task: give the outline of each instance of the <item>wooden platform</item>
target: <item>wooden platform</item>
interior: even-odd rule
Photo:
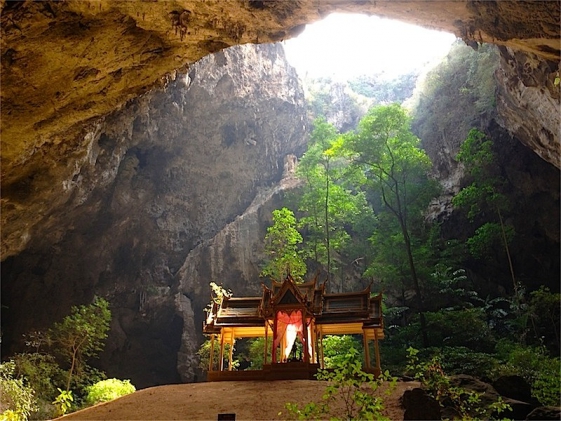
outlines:
[[[319,364],[306,363],[302,362],[287,362],[289,363],[265,364],[262,370],[232,371],[211,371],[207,373],[207,381],[233,381],[256,380],[315,380],[315,376],[319,368]]]

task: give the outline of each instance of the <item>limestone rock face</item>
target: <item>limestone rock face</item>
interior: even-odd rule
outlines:
[[[259,190],[278,183],[283,173],[285,155],[302,153],[306,130],[304,97],[295,72],[287,63],[280,44],[257,46],[238,46],[207,57],[191,67],[188,74],[179,75],[162,90],[152,92],[128,104],[123,109],[88,127],[81,140],[82,152],[66,157],[66,178],[50,185],[49,194],[57,199],[52,203],[46,203],[47,196],[26,206],[26,211],[38,220],[23,251],[5,260],[2,266],[3,331],[3,352],[11,352],[19,347],[22,334],[33,329],[44,329],[69,312],[71,305],[89,302],[96,293],[110,300],[113,322],[101,365],[114,376],[132,379],[137,387],[179,381],[176,361],[182,336],[197,338],[195,331],[200,329],[201,304],[208,301],[208,273],[202,272],[197,287],[184,287],[184,281],[192,275],[182,268],[190,252],[213,237],[249,207]],[[25,214],[4,229],[14,234],[23,228]],[[254,226],[246,228],[254,236]],[[230,263],[225,255],[223,265]]]
[[[69,185],[76,170],[75,162],[97,153],[89,149],[108,115],[156,86],[165,85],[173,72],[186,69],[204,56],[238,44],[271,42],[296,36],[306,25],[334,12],[374,14],[455,33],[469,43],[490,42],[509,48],[502,51],[507,62],[503,79],[504,125],[512,124],[524,142],[553,164],[560,167],[559,154],[559,116],[549,102],[556,99],[549,84],[555,77],[560,56],[560,1],[529,2],[520,0],[504,1],[471,0],[437,1],[346,1],[206,0],[120,1],[104,0],[49,2],[0,0],[2,87],[1,97],[2,137],[1,141],[2,167],[2,260],[21,251],[37,233],[36,227],[56,208],[65,205],[73,188],[60,192],[60,185]],[[526,112],[537,104],[550,104],[539,106],[540,112]],[[365,43],[365,54],[369,40],[356,40]],[[528,84],[533,78],[538,85]]]
[[[560,168],[561,164],[560,120],[561,112],[561,85],[555,85],[555,78],[559,77],[560,63],[545,60],[533,54],[524,54],[507,47],[500,47],[501,63],[496,75],[498,82],[497,104],[501,125],[544,159]]]

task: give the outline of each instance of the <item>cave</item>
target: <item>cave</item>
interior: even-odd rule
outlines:
[[[296,36],[309,24],[335,12],[372,14],[451,32],[473,47],[486,42],[500,46],[497,105],[501,135],[516,137],[521,147],[555,167],[561,169],[559,127],[560,2],[492,1],[314,1],[191,1],[125,2],[72,0],[64,2],[1,2],[2,62],[1,216],[2,220],[2,353],[7,355],[22,349],[21,334],[32,329],[44,329],[67,313],[71,306],[90,301],[94,295],[108,296],[117,310],[101,365],[133,380],[138,387],[195,380],[197,374],[195,354],[209,282],[204,276],[191,278],[192,272],[221,277],[222,244],[252,244],[263,236],[264,229],[239,216],[250,207],[258,191],[268,190],[273,202],[284,194],[274,186],[282,176],[285,155],[303,153],[305,127],[303,91],[295,84],[293,72],[276,59],[281,53],[274,48],[243,49],[244,44],[269,44]],[[291,95],[243,85],[227,65],[250,56],[259,64],[248,70],[253,81],[277,79]],[[259,270],[250,261],[255,250],[244,248],[236,258],[244,262],[235,275],[241,280],[255,278]],[[234,100],[244,87],[262,100],[246,104]],[[260,286],[239,281],[239,293],[254,294]],[[160,124],[167,115],[174,115],[181,124]],[[210,115],[215,119],[210,127],[198,124]],[[287,124],[275,126],[273,116],[282,116]],[[201,247],[216,242],[215,249]]]

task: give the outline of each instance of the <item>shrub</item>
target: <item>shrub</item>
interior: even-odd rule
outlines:
[[[26,385],[21,377],[14,377],[15,365],[14,361],[10,361],[5,363],[0,364],[0,384],[1,396],[0,407],[2,420],[17,421],[26,421],[32,413],[38,410],[37,404],[35,398],[33,389]]]
[[[248,341],[248,358],[250,362],[250,367],[247,369],[254,370],[262,370],[264,361],[264,356],[265,338],[255,338]],[[267,349],[267,355],[271,355],[273,341],[270,338],[267,342],[268,351]]]
[[[503,356],[506,363],[501,366],[498,375],[519,375],[530,383],[532,390],[532,395],[538,399],[543,405],[549,405],[558,406],[561,393],[561,362],[559,358],[553,358],[548,355],[545,347],[527,347],[504,340],[497,345],[498,354]]]
[[[72,391],[67,390],[63,390],[58,387],[59,394],[56,398],[52,403],[55,407],[57,416],[62,416],[66,414],[70,410],[71,410],[74,404],[74,399]]]
[[[88,388],[88,393],[86,399],[86,405],[92,405],[113,400],[125,395],[130,394],[136,391],[135,387],[130,382],[130,380],[120,380],[114,378],[100,381]]]
[[[444,347],[441,351],[443,367],[448,374],[468,374],[486,380],[491,380],[492,375],[497,372],[500,362],[495,356],[487,353],[477,352],[465,347]]]
[[[361,362],[363,361],[362,350],[362,344],[352,336],[348,335],[328,335],[323,338],[324,360],[325,368],[330,369],[339,367],[344,364],[350,350],[353,349],[357,351],[357,356]]]
[[[382,398],[373,395],[385,380],[391,380],[390,386],[386,391],[389,395],[395,386],[396,378],[390,379],[388,371],[375,380],[373,374],[367,373],[362,370],[362,360],[358,350],[350,348],[338,366],[331,370],[320,370],[317,376],[318,380],[323,380],[329,382],[321,403],[309,403],[303,409],[293,403],[287,403],[286,407],[291,418],[299,419],[362,420],[388,420],[382,413],[384,409]],[[341,419],[331,413],[330,404],[337,400],[343,401],[345,413]]]
[[[485,314],[483,310],[479,308],[471,308],[461,310],[445,309],[435,312],[430,312],[426,313],[427,323],[429,330],[429,339],[432,344],[442,344],[448,346],[467,346],[470,348],[481,352],[493,350],[495,343],[492,333],[485,320]]]
[[[470,390],[452,385],[450,378],[444,371],[440,356],[433,356],[429,361],[425,362],[420,360],[418,350],[411,347],[408,350],[408,361],[407,368],[412,375],[419,381],[430,396],[437,400],[442,407],[446,406],[450,406],[456,410],[461,417],[462,420],[474,417],[477,419],[490,419],[491,416],[511,409],[501,398],[487,406],[482,402],[481,397],[476,391]]]
[[[35,392],[38,399],[50,402],[58,395],[57,386],[64,387],[64,374],[62,370],[56,362],[53,356],[47,354],[37,353],[21,353],[15,355],[13,359],[15,364],[15,374],[19,377],[24,377]]]

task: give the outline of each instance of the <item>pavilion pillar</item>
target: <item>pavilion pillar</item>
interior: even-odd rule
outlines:
[[[376,369],[375,373],[378,377],[381,373],[381,365],[379,348],[379,344],[376,327],[375,329],[374,327],[374,334],[376,361]]]
[[[273,331],[273,335],[272,354],[272,363],[276,363],[277,361],[276,343],[277,337],[277,313],[275,312],[274,316]]]
[[[368,341],[367,330],[363,328],[363,346],[364,348],[365,366],[367,373],[371,366],[370,353]]]
[[[223,367],[224,349],[224,334],[223,330],[221,330],[220,339],[220,344],[219,363],[218,365],[219,371],[223,371]]]
[[[280,354],[281,362],[286,362],[285,359],[285,352],[287,344],[286,332],[285,332],[282,338],[280,349]]]
[[[233,358],[234,342],[235,342],[233,330],[231,336],[230,341],[229,358],[229,362],[228,371],[232,371],[233,367],[232,366],[233,362]]]
[[[325,369],[324,358],[323,338],[323,333],[320,329],[319,335],[319,339],[320,363],[320,367],[321,369]]]
[[[302,319],[303,323],[303,335],[304,343],[302,347],[303,349],[303,356],[304,354],[303,362],[308,363],[309,363],[310,359],[309,352],[309,343],[308,326],[307,326],[305,317],[303,315]]]
[[[317,334],[315,328],[315,323],[313,323],[313,319],[310,324],[310,331],[312,338],[310,338],[312,351],[311,360],[312,363],[316,363],[317,359],[316,356],[317,338]]]
[[[269,324],[267,319],[265,322],[265,330],[264,347],[263,365],[267,364],[267,360],[268,342],[268,332]]]
[[[211,341],[209,359],[209,371],[213,371],[213,365],[214,351],[214,347],[215,335],[213,334],[211,334]]]

